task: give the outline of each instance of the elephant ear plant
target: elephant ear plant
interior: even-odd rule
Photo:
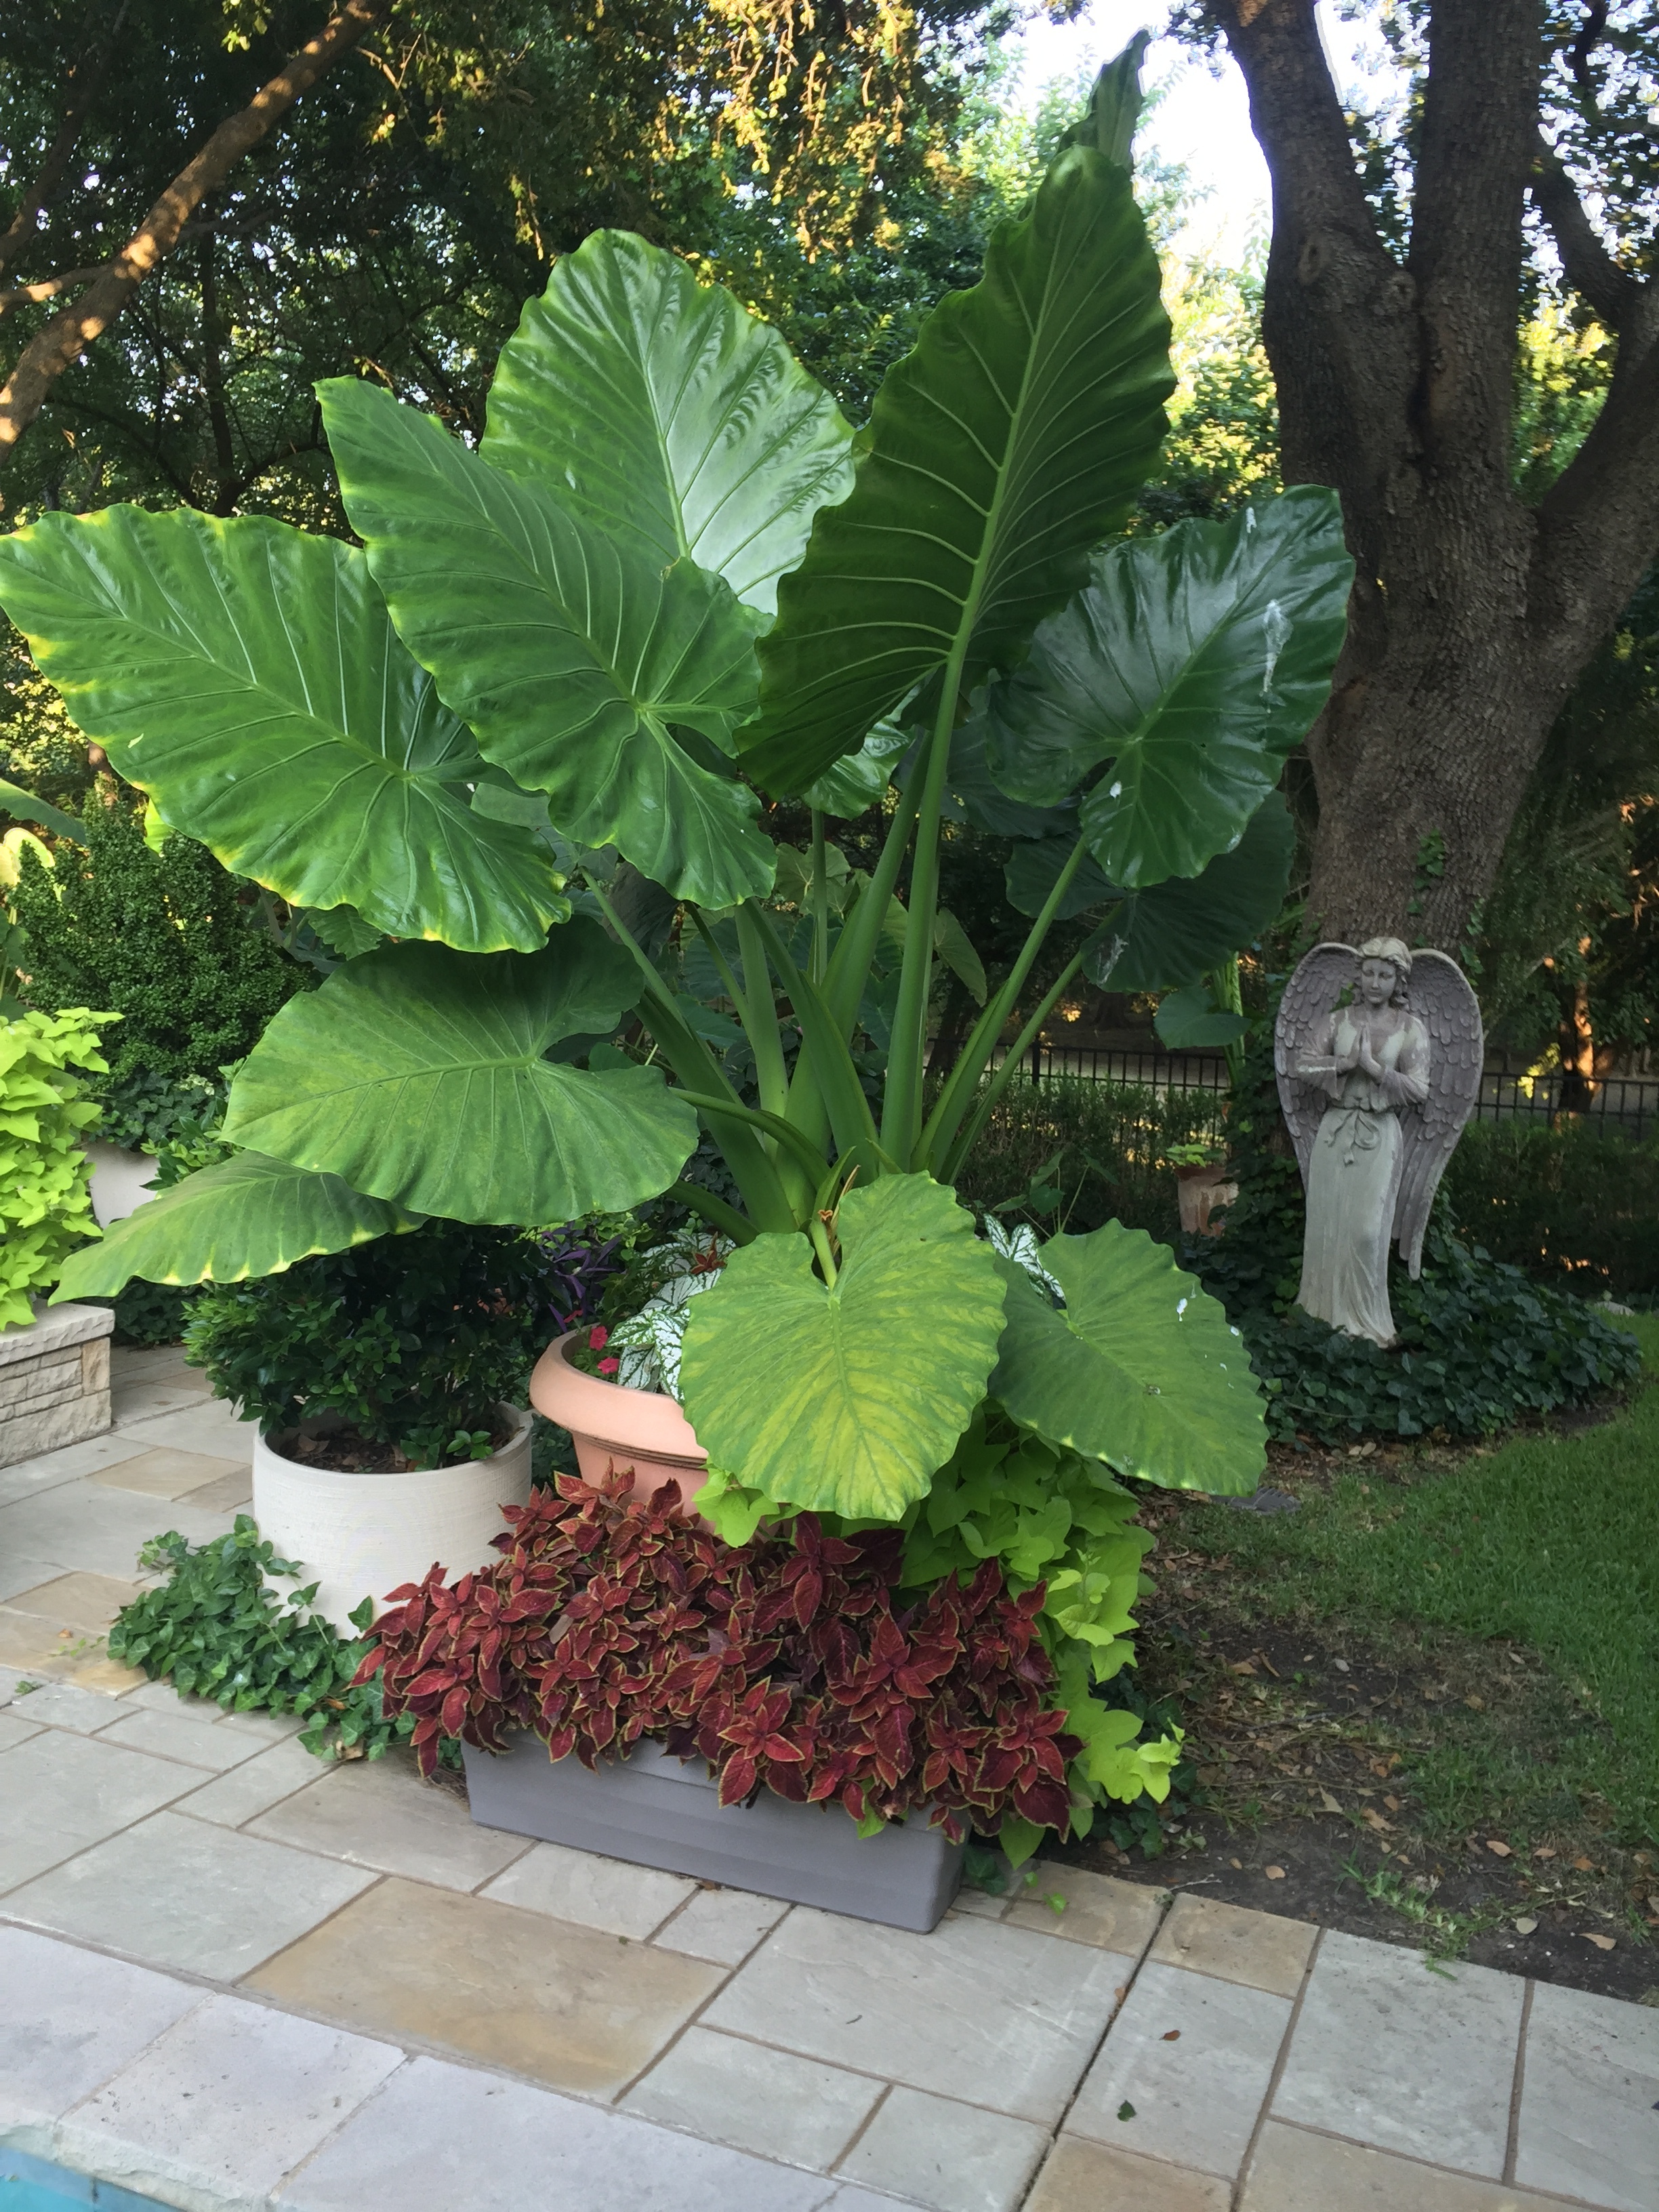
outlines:
[[[1303,488],[1218,524],[1113,542],[1158,452],[1171,381],[1158,276],[1123,156],[1136,99],[1133,66],[1113,64],[1024,216],[997,233],[979,284],[942,301],[855,440],[830,398],[735,300],[629,234],[598,233],[561,264],[499,361],[479,450],[367,381],[324,384],[323,414],[358,550],[270,522],[125,508],[43,520],[0,542],[0,598],[81,726],[171,824],[294,905],[355,915],[387,939],[281,1010],[236,1077],[225,1131],[241,1155],[178,1187],[70,1265],[65,1289],[109,1293],[132,1270],[184,1281],[265,1270],[426,1216],[537,1226],[675,1192],[736,1248],[687,1316],[679,1383],[732,1540],[798,1512],[906,1529],[906,1577],[921,1583],[993,1557],[1018,1587],[1044,1585],[1043,1635],[1084,1750],[1072,1776],[1078,1826],[1092,1796],[1168,1787],[1153,1747],[1088,1691],[1122,1665],[1140,1553],[1124,1479],[1223,1493],[1252,1489],[1262,1463],[1263,1412],[1237,1333],[1166,1251],[1115,1224],[1018,1256],[978,1236],[951,1183],[1025,1047],[1079,969],[1119,989],[1196,985],[1278,910],[1291,857],[1278,775],[1328,692],[1351,576],[1334,495]],[[1008,887],[1033,927],[951,1067],[927,1067],[942,824],[961,812],[1014,840]],[[700,1007],[624,923],[618,861],[667,893],[748,1042],[757,1088],[740,1097]],[[822,811],[854,812],[888,789],[885,848],[853,895],[827,866]],[[793,917],[773,896],[779,857],[757,823],[760,793],[808,802],[813,846]],[[1048,932],[1080,914],[1095,927],[1040,1001],[1026,988]],[[704,1132],[722,1150],[738,1203],[678,1181]],[[648,1060],[594,1047],[634,1013],[650,1038]],[[876,1103],[863,1077],[886,1042]],[[996,1066],[1016,1007],[1025,1027]]]

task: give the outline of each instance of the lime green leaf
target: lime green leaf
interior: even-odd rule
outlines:
[[[997,1839],[1012,1867],[1017,1870],[1030,1859],[1039,1847],[1048,1831],[1016,1814],[1005,1814],[997,1832]]]
[[[115,769],[154,799],[168,826],[204,842],[222,862],[298,906],[353,906],[374,927],[400,937],[434,938],[464,950],[533,949],[569,910],[545,850],[526,832],[475,815],[465,785],[484,768],[473,739],[397,637],[361,552],[258,517],[222,521],[187,509],[162,514],[118,505],[83,518],[53,514],[0,539],[0,599],[82,730],[105,746]]]
[[[171,1285],[237,1281],[283,1273],[299,1260],[420,1227],[423,1217],[359,1193],[332,1174],[318,1174],[255,1152],[243,1152],[183,1179],[107,1230],[101,1240],[76,1252],[66,1261],[53,1302],[81,1297],[112,1297],[134,1277]]]
[[[712,1524],[722,1542],[736,1549],[751,1541],[762,1520],[793,1518],[793,1509],[781,1507],[763,1492],[745,1486],[729,1475],[710,1467],[705,1482],[691,1499],[690,1509]]]
[[[687,1321],[680,1376],[685,1407],[702,1447],[738,1481],[803,1508],[893,1521],[927,1491],[983,1397],[1002,1322],[994,1258],[950,1192],[925,1176],[896,1176],[848,1192],[838,1212],[842,1262],[833,1290],[814,1274],[811,1247],[802,1236],[763,1235],[731,1256],[717,1286],[693,1301]]]
[[[466,957],[428,945],[393,945],[349,963],[280,1011],[235,1077],[225,1130],[231,1140],[344,1179],[356,1189],[453,1219],[538,1225],[630,1207],[672,1184],[698,1139],[696,1114],[666,1091],[658,1071],[637,1066],[596,1074],[544,1058],[563,1037],[609,1034],[639,994],[639,975],[629,957],[592,921],[578,916],[540,954]]]
[[[769,615],[775,610],[778,574],[797,565],[818,507],[845,497],[852,483],[851,429],[830,397],[793,358],[780,337],[720,286],[701,283],[684,260],[627,231],[597,231],[556,264],[544,296],[528,304],[495,370],[481,453],[493,465],[538,483],[659,570],[684,556],[724,578],[738,598]]]
[[[1161,1486],[1237,1495],[1254,1491],[1265,1464],[1264,1417],[1260,1393],[1241,1340],[1221,1306],[1145,1233],[1113,1221],[1085,1237],[1056,1236],[1041,1248],[1042,1264],[1061,1285],[1067,1304],[1057,1311],[1017,1266],[999,1261],[1007,1285],[1006,1327],[991,1389],[1014,1418],[1053,1441]]]
[[[1109,878],[1129,889],[1196,874],[1212,857],[1231,848],[1323,705],[1343,638],[1352,572],[1336,493],[1306,485],[1246,508],[1224,524],[1188,520],[1157,537],[1124,542],[1097,555],[1087,589],[1036,630],[1026,662],[989,693],[988,757],[992,776],[1012,797],[1036,805],[1057,804],[1109,762],[1084,799],[1080,824],[1086,842]]]
[[[758,620],[720,580],[683,560],[666,569],[632,548],[616,544],[539,485],[489,466],[426,416],[365,383],[337,379],[318,387],[344,501],[402,637],[435,678],[441,696],[471,724],[484,752],[526,790],[545,792],[556,826],[580,847],[614,846],[676,896],[725,907],[770,888],[770,847],[756,825],[757,799],[744,786],[696,760],[672,732],[680,725],[728,752],[733,724],[749,712],[757,684],[752,639]]]
[[[1153,459],[1165,425],[1162,403],[1172,386],[1158,270],[1126,171],[1087,146],[1065,152],[1043,180],[1030,216],[996,232],[978,286],[946,295],[924,325],[916,348],[891,368],[876,400],[850,497],[818,513],[803,563],[779,586],[779,621],[762,643],[762,717],[742,738],[753,771],[769,789],[797,792],[860,744],[872,725],[951,662],[969,685],[989,667],[1012,665],[1036,624],[1086,582],[1089,551],[1121,521]]]

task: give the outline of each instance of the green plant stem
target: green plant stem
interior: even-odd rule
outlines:
[[[768,1112],[781,1115],[787,1112],[788,1082],[781,1036],[764,939],[747,901],[735,911],[748,1008],[743,1025],[755,1058],[762,1107]]]
[[[837,1271],[826,1225],[816,1212],[808,1221],[807,1229],[826,1287],[833,1289],[836,1280]]]
[[[837,1148],[844,1152],[876,1141],[875,1124],[848,1048],[817,988],[799,971],[773,922],[763,913],[757,914],[757,926],[763,933],[773,962],[801,1024],[811,1077],[825,1108]]]
[[[686,1091],[714,1096],[747,1113],[712,1053],[684,1020],[648,957],[617,914],[602,887],[589,878],[589,888],[618,939],[631,953],[644,981],[640,1008],[665,1056]],[[775,1164],[757,1134],[728,1116],[726,1133],[713,1132],[758,1229],[788,1232],[797,1227],[797,1218]]]
[[[868,981],[869,971],[893,896],[919,809],[921,790],[914,775],[908,788],[901,793],[876,869],[847,918],[829,964],[823,996],[844,1039],[850,1036]]]
[[[1010,974],[978,1018],[935,1104],[918,1145],[921,1164],[936,1172],[940,1155],[951,1147],[957,1129],[975,1094],[1070,885],[1085,858],[1085,847],[1079,839],[1029,933]]]
[[[961,677],[971,629],[966,612],[943,676],[939,704],[927,754],[917,768],[924,781],[917,821],[900,986],[886,1072],[881,1129],[881,1147],[908,1170],[921,1130],[927,1020],[931,989],[939,871],[939,824]]]
[[[1238,956],[1235,953],[1211,974],[1211,983],[1216,1003],[1221,1010],[1242,1016],[1243,1009]],[[1236,1091],[1244,1079],[1244,1041],[1242,1036],[1229,1040],[1224,1047],[1231,1085]]]
[[[781,1117],[715,1097],[682,1089],[676,1093],[707,1117],[737,1121],[767,1134],[790,1148],[814,1179],[821,1176],[825,1163],[799,1131]]]
[[[813,926],[813,945],[810,980],[821,988],[827,972],[829,955],[829,920],[826,848],[823,813],[815,807],[811,811],[811,901]]]
[[[757,1231],[754,1223],[726,1202],[700,1186],[683,1181],[673,1183],[663,1196],[683,1204],[742,1246],[753,1242]]]
[[[982,1091],[966,1124],[949,1147],[936,1173],[941,1182],[953,1182],[965,1157],[1018,1069],[1024,1057],[1066,987],[1076,975],[1095,938],[1091,937],[1066,965],[1019,1034],[1003,1062]]]

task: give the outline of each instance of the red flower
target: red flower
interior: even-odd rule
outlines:
[[[594,1352],[603,1352],[608,1341],[609,1331],[605,1325],[596,1325],[589,1331],[588,1347]]]
[[[610,1357],[599,1360],[598,1370],[599,1376],[605,1376],[616,1374],[619,1370],[620,1362],[617,1357]],[[603,1334],[602,1331],[598,1333]]]

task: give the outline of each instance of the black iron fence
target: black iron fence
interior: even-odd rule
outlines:
[[[1534,1076],[1488,1062],[1474,1111],[1476,1119],[1550,1121],[1569,1109],[1590,1124],[1638,1139],[1659,1130],[1659,1076],[1608,1078],[1595,1084],[1587,1102],[1563,1106],[1564,1078],[1559,1073]],[[1061,1077],[1148,1088],[1156,1091],[1224,1091],[1230,1087],[1227,1062],[1221,1053],[1168,1053],[1154,1049],[1038,1044],[1024,1055],[1025,1073],[1033,1082]]]

